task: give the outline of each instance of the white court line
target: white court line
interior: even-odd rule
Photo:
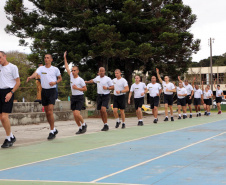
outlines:
[[[2,171],[9,170],[11,169],[25,166],[37,163],[51,160],[67,156],[80,153],[86,152],[99,149],[109,147],[114,146],[125,143],[130,142],[131,142],[143,139],[150,137],[153,137],[154,136],[163,134],[177,131],[182,130],[189,128],[196,127],[198,126],[207,124],[217,122],[224,120],[226,119],[222,119],[217,121],[206,123],[204,123],[196,125],[186,127],[174,130],[170,130],[170,131],[163,132],[156,134],[143,137],[139,138],[126,141],[122,142],[109,145],[99,147],[90,149],[77,152],[72,153],[59,156],[51,158],[41,160],[37,161],[24,164],[15,166],[13,167],[11,167],[0,170],[0,172]]]
[[[134,184],[128,183],[130,184],[126,183],[103,183],[99,182],[101,183],[97,182],[99,183],[87,182],[71,181],[58,181],[42,180],[25,180],[9,179],[0,179],[0,183],[1,181],[5,182],[3,181],[9,182],[7,181],[16,182],[45,182],[49,183],[47,182],[60,183],[70,183],[74,184],[72,183],[87,184],[101,184],[116,185],[146,185],[144,184]]]
[[[164,157],[172,154],[185,149],[193,146],[204,142],[214,138],[220,136],[224,134],[226,134],[226,132],[223,132],[219,134],[208,138],[191,144],[186,146],[173,151],[168,152],[162,155],[145,161],[135,165],[131,166],[127,168],[111,174],[105,176],[92,181],[91,182],[95,183],[99,181],[107,178],[118,174],[129,170],[145,164],[150,162]]]

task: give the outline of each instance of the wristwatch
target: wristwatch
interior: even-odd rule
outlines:
[[[57,80],[56,83],[57,85]]]
[[[10,92],[13,94],[15,93],[11,90]]]

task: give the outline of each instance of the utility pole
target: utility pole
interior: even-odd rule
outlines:
[[[213,75],[212,62],[212,42],[213,44],[215,39],[211,38],[209,39],[210,53],[210,64],[211,74],[210,79],[211,89],[213,93]]]

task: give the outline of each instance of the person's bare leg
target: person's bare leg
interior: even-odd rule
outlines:
[[[189,106],[190,113],[192,113],[192,108],[191,104],[187,106]]]
[[[220,103],[217,103],[218,112],[221,111],[221,107]]]
[[[168,114],[168,104],[165,104],[165,115],[167,118]]]
[[[11,132],[11,127],[8,115],[8,113],[4,113],[0,114],[0,119],[2,123],[2,125],[4,128],[7,136],[10,136]]]
[[[186,114],[187,111],[186,106],[182,106],[183,113]]]
[[[156,110],[152,109],[152,113],[155,118],[155,111]]]
[[[74,110],[73,113],[76,124],[77,122],[78,127],[82,126],[81,125],[79,117],[80,115],[80,111],[76,110]]]
[[[181,105],[178,105],[178,115],[181,115]]]
[[[44,106],[45,111],[47,119],[47,120],[50,126],[50,129],[53,130],[54,128],[54,123],[53,108],[53,104],[49,104],[51,105]]]
[[[196,104],[195,107],[196,113],[198,113],[198,106]]]
[[[101,109],[102,119],[105,125],[106,122],[107,124],[107,114],[106,107],[102,106]]]
[[[142,118],[142,111],[140,107],[139,106],[137,112],[138,110],[138,119],[141,120]]]
[[[139,115],[138,110],[137,108],[136,113],[138,119],[139,121]]]
[[[200,109],[200,105],[198,105],[198,111],[202,110]]]
[[[173,116],[173,109],[172,105],[169,105],[171,117]]]
[[[154,109],[152,109],[154,112],[154,117],[157,118],[158,114],[158,107],[155,106]]]
[[[120,109],[121,116],[122,120],[122,123],[125,123],[125,114],[124,109]]]
[[[118,112],[118,108],[113,108],[113,111],[115,119],[119,118]]]

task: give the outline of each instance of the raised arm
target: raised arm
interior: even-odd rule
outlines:
[[[202,91],[204,91],[204,87],[203,82],[202,80]]]
[[[183,83],[183,82],[180,78],[180,76],[178,76],[178,78],[179,82]]]
[[[159,69],[157,67],[156,70],[157,76],[161,84],[163,82],[161,78],[159,73]]]
[[[216,84],[216,78],[214,81],[214,88],[217,89]]]
[[[65,68],[68,74],[69,74],[70,76],[71,72],[68,65],[67,58],[66,60],[67,51],[65,51],[64,56],[64,60]]]
[[[194,77],[192,82],[192,86],[194,90],[194,85],[196,78],[197,77]]]

